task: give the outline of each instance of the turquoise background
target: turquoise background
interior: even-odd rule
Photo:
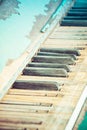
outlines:
[[[78,130],[87,130],[87,113],[86,111],[84,118],[79,126],[78,125]]]
[[[30,39],[28,38],[27,37],[32,29],[33,26],[36,19],[35,16],[38,16],[39,14],[46,15],[46,11],[44,10],[48,10],[47,9],[45,5],[49,4],[50,0],[20,0],[18,1],[22,3],[18,5],[20,7],[15,9],[20,13],[20,15],[16,14],[13,14],[5,20],[0,20],[0,72],[5,65],[9,58],[10,59],[14,59],[18,57],[27,47],[30,43]]]

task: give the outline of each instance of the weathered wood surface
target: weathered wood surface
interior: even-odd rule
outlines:
[[[80,55],[79,51],[75,49],[69,49],[61,48],[63,49],[59,48],[52,48],[54,49],[48,48],[41,48],[40,51],[45,52],[51,52],[58,53],[62,54],[60,53],[65,54],[72,54],[78,56]]]
[[[19,80],[17,81],[13,84],[13,88],[20,89],[25,89],[29,90],[27,89],[32,90],[52,90],[57,91],[59,88],[59,84],[57,82],[53,82],[49,81],[51,82],[47,81],[43,82],[45,81],[30,81],[26,80],[28,81]]]
[[[57,77],[68,77],[68,74],[66,70],[61,68],[37,68],[33,67],[35,68],[30,67],[26,67],[23,72],[23,75],[27,75],[36,76],[44,76]]]
[[[77,104],[83,90],[84,90],[85,86],[87,83],[87,38],[86,40],[87,27],[59,27],[59,25],[57,25],[52,32],[43,43],[39,49],[35,53],[34,57],[32,55],[32,60],[28,61],[26,66],[22,73],[19,75],[15,82],[11,87],[11,88],[8,92],[0,102],[0,129],[5,129],[14,130],[18,129],[23,130],[64,130]],[[68,75],[68,77],[62,77],[61,76],[55,77],[59,70],[62,75],[62,70],[64,70],[66,75]],[[70,57],[69,60],[71,60],[71,56],[75,64],[68,64],[67,66],[67,52]],[[58,63],[58,57],[63,57],[61,58],[62,66]],[[58,55],[54,56],[53,57],[54,53],[58,53]],[[28,74],[33,73],[33,76]],[[42,86],[43,90],[43,91],[40,89]],[[74,36],[71,39],[70,36]],[[46,52],[44,54],[44,56],[42,52]],[[34,74],[38,72],[38,75]],[[58,88],[61,88],[59,92]],[[64,53],[65,55],[66,58],[64,58]],[[42,72],[44,75],[41,76]],[[45,63],[42,62],[45,60]],[[26,73],[24,74],[25,69]],[[29,89],[25,89],[23,88],[28,88]],[[65,38],[64,40],[64,36],[65,34]],[[33,61],[36,60],[34,58],[38,61]],[[57,89],[57,91],[54,90]],[[38,90],[39,87],[39,91]]]
[[[62,68],[66,70],[68,72],[70,72],[70,68],[69,65],[64,64],[52,63],[54,64],[50,63],[47,63],[37,62],[34,62],[30,63],[26,66],[29,67],[36,67],[49,68]]]
[[[48,84],[52,83],[57,82],[60,87],[61,85],[61,89],[60,91],[50,90],[52,89],[44,90],[42,91],[37,89],[37,90],[32,89],[32,90],[29,89],[27,90],[15,88],[10,89],[8,93],[3,99],[0,103],[0,110],[2,114],[0,114],[1,119],[2,117],[2,122],[0,119],[0,127],[3,128],[8,128],[12,129],[14,128],[16,123],[18,123],[17,127],[15,128],[22,129],[26,128],[32,130],[36,129],[43,130],[50,130],[51,127],[52,129],[53,130],[58,130],[56,129],[64,130],[64,129],[67,124],[67,122],[71,116],[72,113],[86,84],[87,79],[84,77],[87,77],[86,69],[87,63],[87,56],[86,58],[87,52],[87,48],[85,44],[85,40],[82,42],[80,41],[79,40],[75,46],[75,42],[76,44],[75,38],[73,42],[72,40],[69,45],[68,43],[67,46],[68,49],[68,45],[71,49],[78,47],[79,44],[83,48],[85,49],[77,49],[80,55],[81,56],[76,56],[75,65],[69,65],[70,71],[70,72],[65,71],[68,73],[69,77],[65,78],[61,77],[56,77],[42,76],[34,76],[36,75],[30,76],[20,75],[17,80],[17,81],[21,81],[27,83],[27,82],[31,82],[39,84],[40,83],[44,84],[44,88],[47,82]],[[41,69],[41,65],[45,70],[48,68],[47,65],[51,66],[52,65],[53,67],[53,64],[49,65],[49,63],[44,63],[44,64],[41,62],[36,64],[38,65],[34,66],[31,65],[34,65],[34,62],[30,61],[27,65],[29,69],[29,64],[33,67]],[[47,40],[42,44],[42,47],[49,48],[50,46],[49,39],[50,35]],[[62,27],[61,26],[58,30],[64,33]],[[68,32],[70,29],[70,34],[72,29],[74,32],[74,28],[69,29],[71,28],[69,26]],[[62,41],[62,44],[66,44],[66,41]],[[81,30],[77,27],[75,31]],[[82,33],[85,28],[84,29],[82,28]],[[67,26],[66,28],[64,27],[67,31]],[[31,87],[36,87],[33,83],[34,86]],[[10,118],[13,117],[14,112],[14,118]],[[74,46],[72,46],[73,44],[74,42]],[[54,47],[55,49],[55,45],[54,43]],[[58,48],[58,44],[56,44],[57,46]],[[68,38],[67,41],[69,42]],[[60,124],[64,123],[63,124],[63,125]],[[48,45],[47,47],[45,46]]]

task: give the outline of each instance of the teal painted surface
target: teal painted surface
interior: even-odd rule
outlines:
[[[44,10],[47,10],[46,5],[49,4],[50,0],[17,0],[21,3],[18,6],[20,7],[15,9],[20,13],[18,14],[13,14],[9,17],[7,19],[3,20],[0,19],[0,72],[5,65],[9,58],[10,59],[14,59],[20,56],[20,55],[27,47],[30,43],[30,39],[27,38],[27,34],[28,36],[30,31],[31,31],[32,27],[33,26],[36,19],[35,16],[38,16],[39,14],[46,15],[46,11]],[[55,1],[57,0],[53,0]]]
[[[79,126],[78,125],[78,130],[87,130],[87,113],[86,111],[84,118]]]

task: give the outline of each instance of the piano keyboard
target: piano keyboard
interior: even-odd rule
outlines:
[[[73,7],[71,8],[67,14],[61,22],[61,26],[57,25],[56,25],[54,29],[40,47],[36,53],[29,62],[18,77],[11,87],[11,88],[8,92],[0,102],[0,129],[3,130],[64,130],[77,104],[82,92],[84,89],[86,85],[87,81],[86,77],[87,77],[87,25],[86,19],[87,9],[87,2],[80,2],[77,0]],[[77,126],[73,128],[75,130]]]

